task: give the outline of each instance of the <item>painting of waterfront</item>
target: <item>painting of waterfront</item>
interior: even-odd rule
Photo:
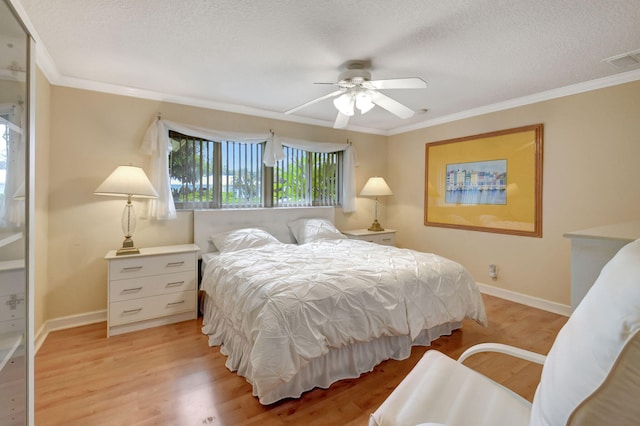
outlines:
[[[477,204],[492,205],[505,205],[507,201],[506,197],[507,177],[507,160],[495,160],[465,163],[446,164],[446,188],[445,203],[450,204],[479,205]]]
[[[424,225],[429,226],[508,234],[532,237],[542,237],[542,183],[543,123],[438,141],[425,142],[425,180]]]

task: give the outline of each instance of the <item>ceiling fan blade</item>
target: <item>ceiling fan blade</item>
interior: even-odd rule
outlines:
[[[414,111],[400,103],[389,97],[379,92],[375,91],[370,92],[372,102],[381,107],[401,118],[406,119],[411,117],[414,115]]]
[[[367,82],[371,86],[376,89],[410,89],[427,88],[427,83],[420,78],[416,77],[411,78],[388,79],[384,80],[375,80]]]
[[[284,112],[286,114],[290,114],[308,106],[329,98],[334,97],[343,93],[345,92],[342,90],[338,90],[336,91],[335,91],[315,99],[298,106]]]
[[[340,112],[338,112],[333,128],[339,129],[346,128],[347,125],[349,120],[349,116]]]

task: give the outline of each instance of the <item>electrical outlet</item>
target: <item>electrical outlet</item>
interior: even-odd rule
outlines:
[[[493,279],[494,280],[496,280],[498,276],[497,273],[497,268],[495,264],[490,264],[489,267],[489,277]]]

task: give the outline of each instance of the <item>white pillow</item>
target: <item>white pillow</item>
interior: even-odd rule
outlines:
[[[301,218],[288,223],[288,226],[292,233],[298,244],[304,244],[323,239],[347,239],[347,237],[343,234],[327,219],[313,218]]]
[[[566,424],[569,416],[576,406],[595,390],[602,382],[610,370],[628,339],[640,329],[640,239],[623,247],[602,270],[598,278],[559,333],[546,359],[539,384],[533,401],[530,424],[534,426],[553,424]]]
[[[250,248],[257,248],[272,243],[279,243],[279,240],[265,230],[257,228],[243,228],[212,235],[211,240],[216,247],[221,252],[230,252]]]

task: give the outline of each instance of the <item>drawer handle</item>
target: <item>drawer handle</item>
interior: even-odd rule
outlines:
[[[391,241],[391,238],[383,238],[383,241]]]
[[[140,291],[143,287],[138,287],[136,288],[132,288],[124,289],[123,288],[122,293],[132,293]]]
[[[184,281],[171,282],[166,284],[166,287],[174,287],[181,286],[186,281],[182,280]]]
[[[167,263],[166,267],[175,267],[180,266],[184,264],[184,261],[181,261],[177,262],[171,262]]]
[[[130,314],[139,312],[143,309],[141,308],[137,308],[135,309],[125,310],[124,309],[123,314]]]
[[[185,301],[184,300],[180,300],[182,301],[174,302],[167,303],[167,307],[169,307],[179,305],[185,303]]]
[[[131,267],[126,267],[121,270],[124,272],[132,272],[137,271],[143,268],[143,266],[135,266]]]

